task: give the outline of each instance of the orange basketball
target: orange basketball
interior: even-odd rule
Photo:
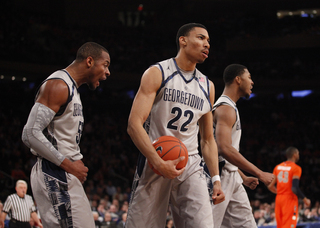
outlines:
[[[184,160],[179,162],[176,167],[178,170],[184,168],[186,165],[188,161],[188,152],[186,146],[177,138],[173,136],[162,136],[152,142],[154,143],[152,143],[158,154],[163,160],[174,160],[182,156],[186,157],[185,158]],[[148,160],[148,163],[150,167],[153,171],[159,175],[162,175],[151,165]]]

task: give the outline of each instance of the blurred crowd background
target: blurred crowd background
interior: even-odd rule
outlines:
[[[320,1],[280,1],[267,0],[256,3],[252,1],[218,1],[200,0],[162,1],[150,0],[145,3],[137,1],[92,1],[89,6],[83,1],[61,0],[46,4],[36,0],[26,2],[17,0],[3,2],[0,12],[0,175],[0,199],[3,203],[7,196],[14,192],[15,181],[22,178],[28,182],[31,169],[36,159],[23,144],[21,140],[21,133],[33,103],[37,87],[53,71],[66,67],[75,57],[76,50],[86,41],[93,41],[103,45],[109,50],[111,57],[111,76],[95,91],[89,91],[86,86],[80,87],[85,119],[84,132],[80,143],[85,163],[89,169],[88,179],[84,185],[94,211],[99,211],[101,219],[107,210],[120,221],[130,198],[131,185],[139,152],[132,142],[126,131],[128,117],[133,99],[138,87],[140,78],[145,69],[152,64],[167,58],[174,57],[176,53],[175,35],[180,26],[189,22],[198,22],[204,24],[208,29],[211,40],[210,54],[206,62],[197,67],[215,83],[217,98],[223,90],[222,73],[227,64],[238,63],[247,66],[255,83],[253,90],[254,94],[249,100],[241,99],[238,103],[242,124],[242,137],[240,153],[262,170],[272,172],[275,165],[285,160],[284,151],[289,146],[296,146],[300,151],[300,160],[298,164],[303,168],[299,187],[312,201],[311,208],[306,208],[301,203],[300,222],[319,220],[320,168],[320,111],[318,107],[320,79]],[[264,184],[260,183],[256,190],[247,189],[252,205],[254,215],[260,225],[272,223],[272,213],[275,195],[269,192]],[[294,97],[292,91],[310,90],[310,94],[303,97]],[[28,193],[33,195],[29,186]]]

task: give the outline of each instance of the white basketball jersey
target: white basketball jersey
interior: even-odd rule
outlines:
[[[203,115],[211,111],[212,107],[210,99],[210,87],[208,78],[196,69],[189,79],[185,73],[181,72],[178,67],[175,60],[172,58],[158,63],[158,66],[162,73],[162,83],[157,93],[149,116],[145,123],[145,128],[151,140],[152,141],[161,136],[169,135],[177,137],[184,143],[188,150],[189,155],[198,154],[198,121],[201,117]]]
[[[232,129],[232,146],[239,152],[240,147],[241,131],[241,127],[240,118],[238,110],[236,106],[236,103],[231,100],[228,96],[224,95],[222,95],[216,102],[213,107],[213,113],[216,109],[216,108],[222,105],[228,105],[235,109],[236,117],[236,121],[233,126]],[[219,155],[219,161],[225,160],[226,162],[225,166],[224,167],[228,169],[230,171],[235,171],[239,168],[233,165],[223,158],[223,156]],[[214,124],[214,132],[215,130],[215,122]]]
[[[54,118],[46,129],[44,129],[44,134],[47,138],[59,152],[65,156],[69,159],[73,161],[82,159],[83,156],[80,152],[79,144],[80,140],[83,130],[84,121],[82,109],[82,103],[78,92],[76,83],[66,70],[59,70],[50,75],[43,83],[49,80],[56,79],[63,80],[68,86],[69,90],[69,94],[68,99],[66,105],[62,106],[56,114]]]

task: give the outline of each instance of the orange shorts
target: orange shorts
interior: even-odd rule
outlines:
[[[278,195],[276,196],[275,207],[275,212],[276,216],[277,228],[295,228],[297,223],[298,217],[298,200],[297,196],[293,195]]]

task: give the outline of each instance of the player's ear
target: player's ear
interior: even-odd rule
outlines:
[[[90,56],[88,56],[86,60],[87,67],[89,68],[93,66],[94,62],[93,58]]]
[[[179,40],[182,45],[182,46],[186,46],[187,43],[186,38],[185,36],[181,36],[180,35]]]
[[[240,84],[241,80],[241,77],[240,76],[236,76],[235,79],[235,81],[238,83],[236,84]]]

